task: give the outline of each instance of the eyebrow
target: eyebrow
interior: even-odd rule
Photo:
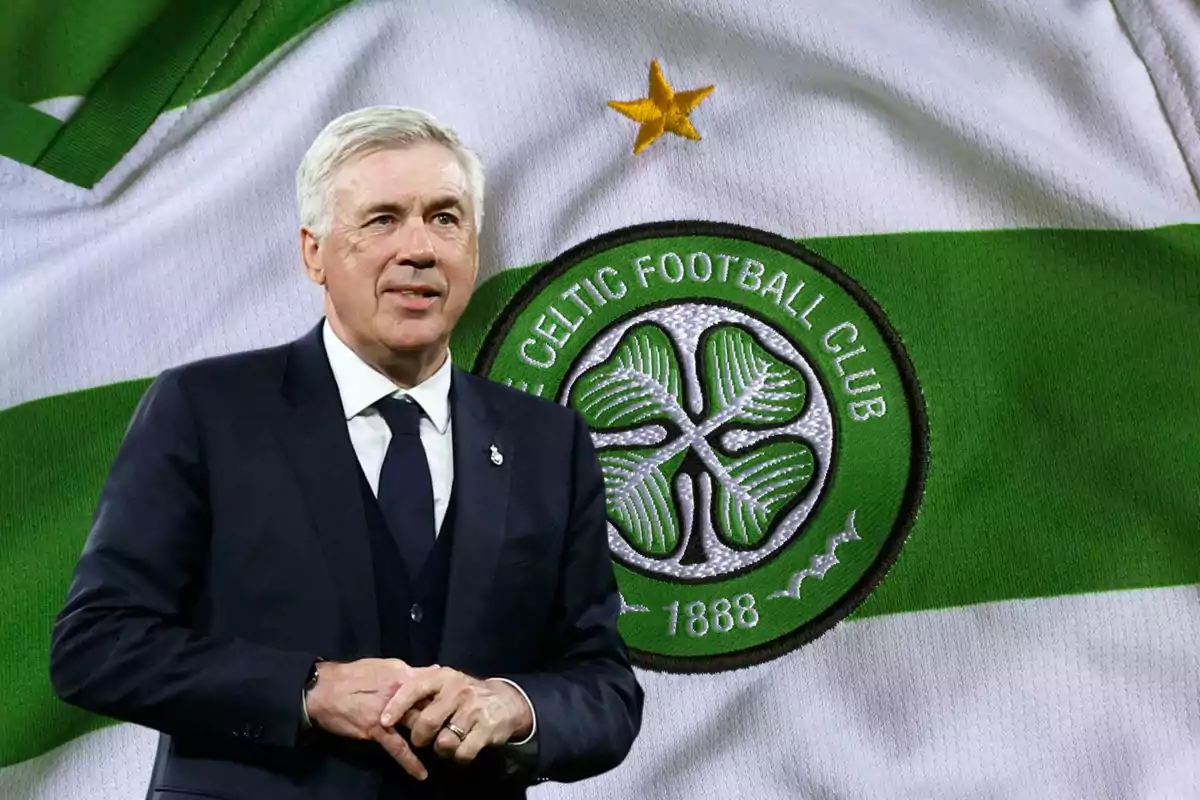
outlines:
[[[404,216],[407,208],[398,202],[384,201],[370,204],[362,209],[358,215],[360,219],[366,219],[381,213],[388,213],[400,217]],[[434,199],[427,207],[429,211],[437,212],[452,208],[465,212],[465,208],[462,198],[455,195],[447,194]]]

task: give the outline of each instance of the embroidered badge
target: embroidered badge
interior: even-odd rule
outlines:
[[[724,223],[658,223],[615,231],[574,248],[547,265],[520,291],[490,332],[474,371],[575,408],[589,424],[606,483],[609,540],[621,595],[621,630],[639,666],[674,671],[710,671],[737,667],[781,656],[830,628],[860,604],[884,575],[902,545],[921,497],[927,458],[926,421],[916,378],[903,346],[877,303],[849,276],[800,245],[766,232]]]

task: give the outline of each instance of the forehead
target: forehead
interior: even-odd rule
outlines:
[[[410,200],[429,195],[458,196],[466,206],[470,202],[466,175],[460,162],[450,149],[438,143],[422,142],[408,147],[383,149],[352,158],[338,167],[334,174],[332,183],[336,204],[350,207],[377,202]]]

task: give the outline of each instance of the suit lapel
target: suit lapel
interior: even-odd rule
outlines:
[[[358,475],[360,468],[349,437],[338,390],[324,350],[320,325],[291,346],[282,388],[287,411],[280,416],[277,431],[289,461],[295,471],[314,527],[314,533],[332,573],[351,625],[364,654],[379,653],[380,635],[366,519]]]
[[[454,451],[455,527],[439,661],[450,664],[460,663],[468,657],[474,627],[495,576],[497,561],[505,533],[513,444],[497,424],[481,391],[482,380],[459,369],[454,369],[451,399]],[[498,466],[491,458],[493,445],[503,458]]]

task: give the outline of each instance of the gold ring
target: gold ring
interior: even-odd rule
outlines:
[[[453,734],[461,741],[465,741],[466,736],[466,732],[458,726],[451,722],[447,722],[444,726],[445,729],[450,731]]]

